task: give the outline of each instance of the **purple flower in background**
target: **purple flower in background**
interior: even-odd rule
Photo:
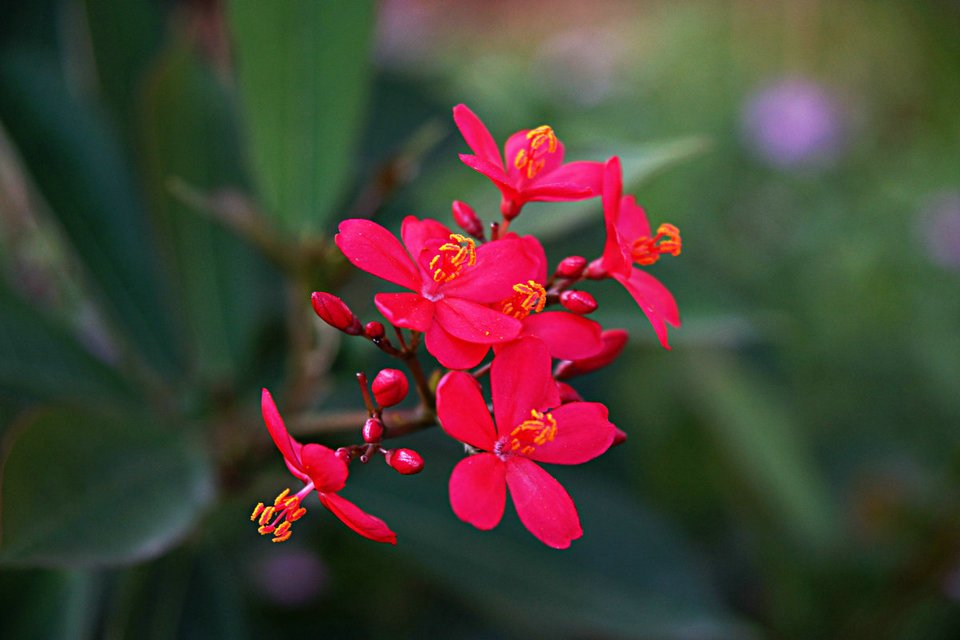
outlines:
[[[826,164],[836,158],[844,144],[842,116],[836,97],[819,84],[802,78],[788,78],[776,82],[761,89],[748,99],[742,110],[742,123],[747,145],[760,159],[772,165],[785,168]]]
[[[960,270],[960,192],[947,192],[933,198],[920,216],[917,227],[931,260],[935,263],[945,267]]]

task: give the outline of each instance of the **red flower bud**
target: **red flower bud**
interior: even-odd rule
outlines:
[[[394,369],[383,369],[377,375],[372,383],[371,388],[377,403],[382,407],[389,407],[397,404],[404,399],[408,391],[408,382],[405,376],[401,371]]]
[[[579,315],[584,315],[595,311],[598,305],[593,296],[587,292],[574,290],[568,290],[562,292],[559,297],[561,305],[568,310]]]
[[[610,447],[617,446],[622,444],[626,441],[627,437],[626,432],[616,427],[615,428],[615,436],[613,441]]]
[[[563,382],[559,382],[558,387],[560,394],[561,403],[566,404],[572,402],[584,401],[582,397],[573,387],[568,384]]]
[[[458,226],[468,234],[480,240],[484,240],[485,238],[483,225],[471,207],[462,201],[454,201],[452,204],[452,212],[454,219]]]
[[[556,274],[562,277],[572,279],[577,279],[581,276],[586,265],[586,259],[581,256],[569,256],[561,261],[557,267]]]
[[[383,337],[385,333],[382,323],[375,321],[371,321],[366,324],[364,328],[364,335],[369,338],[375,340]]]
[[[608,277],[606,270],[602,265],[602,258],[598,258],[589,264],[586,271],[586,279],[599,280],[604,279]]]
[[[318,316],[329,325],[350,335],[360,335],[362,327],[358,319],[344,302],[340,298],[325,292],[313,292],[311,298],[313,307]]]
[[[335,455],[339,458],[345,463],[349,464],[352,458],[350,451],[344,447],[340,447],[335,451]]]
[[[606,366],[613,362],[620,354],[626,345],[628,338],[627,331],[620,329],[613,329],[602,332],[601,336],[604,346],[598,354],[591,357],[575,361],[561,361],[555,369],[554,374],[557,379],[568,379],[575,376],[584,374]]]
[[[404,475],[409,475],[418,473],[423,470],[424,460],[420,454],[410,449],[403,448],[386,451],[385,458],[388,465],[398,472]]]
[[[368,443],[376,443],[382,440],[384,429],[382,422],[379,419],[372,417],[367,419],[362,428],[362,436],[364,441]]]

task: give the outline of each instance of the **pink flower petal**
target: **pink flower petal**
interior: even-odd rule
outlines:
[[[625,278],[619,274],[612,274],[617,281],[624,285],[650,321],[663,347],[670,350],[667,340],[667,322],[676,327],[680,325],[679,313],[673,296],[657,279],[640,269],[632,268],[630,278]]]
[[[481,158],[502,167],[503,163],[498,146],[489,131],[476,114],[462,103],[453,108],[454,119],[457,126],[471,150]]]
[[[522,321],[524,326],[523,335],[533,335],[546,343],[553,358],[576,360],[593,356],[603,349],[603,343],[601,336],[602,328],[597,322],[571,313],[556,311],[529,315]]]
[[[479,385],[474,377],[461,371],[447,373],[441,380],[436,390],[437,406],[437,413],[441,426],[446,433],[457,440],[486,451],[492,451],[497,436],[494,424],[481,393]]]
[[[431,219],[418,220],[415,216],[406,216],[403,221],[401,229],[402,242],[409,254],[415,258],[419,256],[424,245],[428,240],[435,239],[447,241],[453,232],[441,223]]]
[[[606,239],[602,259],[602,266],[609,274],[618,273],[626,277],[629,273],[631,262],[624,254],[619,233],[617,229],[622,198],[622,176],[620,162],[618,156],[612,156],[605,165],[602,195],[602,201],[606,233]]]
[[[605,452],[612,444],[616,431],[615,426],[608,421],[608,410],[603,404],[591,402],[573,402],[560,406],[550,412],[557,424],[557,433],[554,439],[536,447],[527,457],[535,461],[558,464],[580,464],[595,458]]]
[[[362,536],[377,542],[396,544],[396,534],[380,519],[365,512],[351,502],[334,493],[319,493],[320,502],[351,529]]]
[[[508,434],[518,425],[531,417],[531,410],[541,411],[558,406],[560,402],[559,392],[551,373],[551,360],[546,344],[536,338],[526,337],[504,346],[497,354],[492,363],[491,376],[492,394],[496,426],[499,434]]]
[[[451,335],[436,322],[431,325],[425,335],[425,345],[427,349],[439,362],[443,366],[449,369],[465,369],[473,367],[480,363],[489,350],[489,345],[467,342]]]
[[[442,287],[444,295],[448,297],[456,297],[485,304],[500,301],[513,295],[513,285],[532,279],[536,280],[541,272],[545,272],[545,258],[541,248],[526,240],[512,235],[494,242],[488,242],[477,248],[475,265],[464,269],[459,276]]]
[[[525,188],[521,192],[521,198],[525,201],[565,202],[590,198],[597,194],[587,187],[574,183],[551,183],[547,184],[539,184]]]
[[[605,163],[592,161],[577,161],[564,164],[556,168],[544,177],[544,181],[554,184],[565,183],[570,183],[591,190],[591,197],[598,196],[602,193],[605,167]]]
[[[303,479],[303,472],[300,454],[301,447],[289,434],[270,393],[267,389],[263,387],[261,401],[262,415],[271,437],[283,456],[291,471]]]
[[[583,533],[575,506],[569,495],[556,479],[532,461],[520,456],[509,456],[506,461],[506,480],[520,520],[535,537],[548,546],[559,549],[568,548],[572,540],[580,538]]]
[[[383,279],[418,292],[422,283],[420,272],[399,240],[383,227],[369,220],[359,219],[349,219],[340,223],[339,232],[335,238],[336,244],[351,263],[363,270]]]
[[[632,195],[626,195],[621,198],[618,218],[616,226],[626,255],[625,258],[629,256],[630,247],[634,241],[642,237],[651,237],[651,229],[644,209],[638,205]]]
[[[335,492],[341,490],[345,485],[348,475],[348,469],[346,463],[336,455],[334,451],[322,445],[311,443],[303,446],[301,453],[304,471],[309,477],[319,492]]]
[[[506,174],[501,166],[488,161],[478,156],[467,154],[460,154],[459,157],[461,161],[469,167],[491,179],[506,197],[516,194],[516,190],[513,185],[509,176]]]
[[[467,457],[459,462],[454,469],[449,480],[449,492],[452,509],[459,518],[483,530],[493,529],[500,521],[504,511],[506,499],[505,465],[495,454],[482,453]]]
[[[505,145],[505,159],[507,171],[511,181],[519,190],[526,190],[527,186],[532,185],[540,180],[544,180],[562,164],[564,155],[564,145],[558,141],[556,151],[545,153],[541,158],[545,164],[532,178],[528,178],[525,172],[517,168],[516,163],[517,154],[522,150],[526,149],[528,145],[527,133],[531,130],[525,129],[515,133],[509,137]],[[554,182],[551,176],[548,181]]]
[[[374,298],[376,306],[387,320],[394,325],[424,332],[429,328],[433,321],[435,306],[433,302],[416,293],[400,292],[402,293],[378,293]]]
[[[487,345],[510,340],[516,337],[522,328],[522,324],[517,319],[471,301],[453,297],[446,297],[436,303],[436,321],[452,336],[468,342]]]

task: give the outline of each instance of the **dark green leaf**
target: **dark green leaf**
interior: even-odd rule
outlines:
[[[313,0],[294,0],[269,6],[255,0],[238,0],[228,4],[238,76],[238,85],[243,104],[250,161],[267,211],[283,229],[297,235],[323,229],[355,168],[354,158],[370,84],[370,49],[374,3],[368,0],[345,2],[317,2]]]
[[[5,613],[0,618],[0,638],[41,638],[51,640],[81,640],[94,637],[98,611],[97,598],[100,593],[100,578],[94,572],[79,570],[4,570],[0,575],[0,609]]]
[[[71,333],[26,304],[0,285],[0,393],[16,400],[85,406],[113,403],[131,405],[138,401],[136,394],[118,372],[93,356],[79,344]]]
[[[135,562],[161,553],[185,535],[213,494],[212,475],[201,444],[184,434],[155,429],[146,418],[126,420],[76,412],[50,411],[41,413],[15,434],[0,479],[0,561],[10,564],[41,566],[95,566]]]
[[[41,54],[8,52],[0,56],[0,118],[15,143],[32,178],[49,205],[93,282],[102,305],[127,333],[131,341],[160,369],[169,372],[179,356],[160,275],[158,259],[129,161],[108,124],[87,105],[75,99],[66,89],[55,59]]]

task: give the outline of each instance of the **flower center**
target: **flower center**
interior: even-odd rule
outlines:
[[[290,490],[286,489],[276,497],[273,505],[265,506],[262,502],[257,505],[251,516],[251,521],[257,521],[259,525],[258,531],[261,535],[274,534],[272,542],[281,542],[287,540],[291,535],[291,529],[292,523],[300,518],[306,513],[306,509],[300,506],[301,499],[314,488],[311,482],[303,490],[292,496],[288,495]]]
[[[542,169],[545,163],[544,156],[557,150],[558,146],[558,140],[550,126],[544,125],[531,130],[526,134],[527,146],[519,150],[514,159],[514,166],[523,173],[529,179],[535,177]]]
[[[661,254],[668,253],[674,256],[681,254],[682,243],[678,228],[674,225],[664,223],[658,228],[657,235],[652,238],[643,236],[635,240],[631,246],[631,256],[634,262],[640,265],[649,265],[655,263],[659,258]]]
[[[498,310],[519,320],[523,319],[533,312],[541,312],[546,304],[546,292],[544,287],[532,280],[513,285],[514,295],[497,303]]]
[[[557,424],[555,419],[552,415],[532,409],[530,418],[521,423],[510,432],[509,452],[521,455],[530,455],[536,447],[547,442],[553,441],[557,433]]]
[[[450,234],[450,241],[439,246],[436,255],[429,261],[429,270],[434,281],[440,283],[448,282],[458,277],[465,266],[473,266],[476,262],[476,250],[474,240],[459,234]]]

